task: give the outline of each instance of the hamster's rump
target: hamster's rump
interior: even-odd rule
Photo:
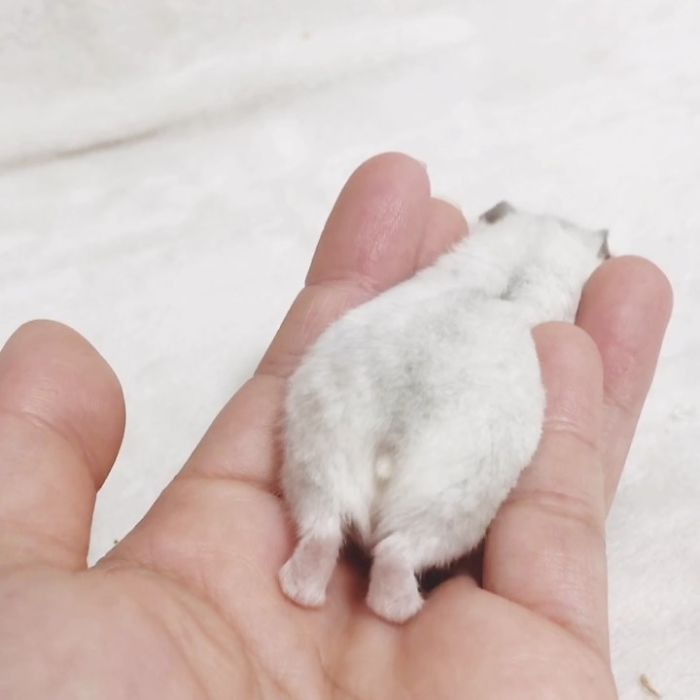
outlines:
[[[537,448],[544,418],[545,394],[531,328],[542,321],[573,319],[584,281],[602,260],[602,233],[578,228],[557,218],[522,214],[510,208],[495,220],[477,225],[468,239],[440,258],[433,266],[355,309],[331,325],[312,346],[289,381],[285,407],[284,458],[281,474],[282,488],[301,540],[279,574],[283,591],[302,606],[322,605],[343,540],[352,534],[373,556],[367,604],[387,620],[404,621],[423,604],[414,574],[430,566],[447,564],[475,547]]]
[[[474,302],[453,289],[423,300],[422,304],[386,316],[383,299],[355,310],[328,330],[290,381],[287,400],[286,450],[281,482],[302,535],[316,526],[318,519],[339,517],[345,530],[351,529],[368,550],[393,532],[414,532],[442,543],[413,562],[416,569],[446,563],[477,545],[485,529],[537,446],[544,407],[544,396],[534,344],[529,330],[509,301],[484,299]],[[384,323],[375,323],[375,315],[382,315]]]

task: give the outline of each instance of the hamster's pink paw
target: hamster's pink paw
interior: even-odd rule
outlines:
[[[381,617],[391,622],[400,623],[405,622],[416,614],[422,606],[423,602],[413,570],[402,562],[393,559],[377,557],[372,567],[370,583],[367,599],[367,606]]]
[[[292,557],[282,568],[279,573],[279,581],[282,589],[286,596],[303,607],[319,607],[323,605],[326,597],[325,582],[314,576],[312,571],[300,571]]]
[[[293,554],[279,572],[279,579],[282,590],[291,599],[304,607],[319,607],[325,603],[327,586],[335,566],[341,543],[341,536],[339,531],[331,535],[324,536],[320,535],[308,534],[300,540]]]

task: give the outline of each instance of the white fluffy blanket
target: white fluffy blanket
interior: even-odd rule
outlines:
[[[655,383],[609,523],[610,609],[615,670],[622,699],[645,698],[638,677],[644,672],[665,698],[700,699],[700,476],[695,452],[700,446],[700,324],[697,320],[700,285],[700,6],[695,0],[441,1],[416,0],[346,3],[317,0],[145,0],[127,3],[104,0],[2,0],[0,21],[0,336],[30,317],[53,317],[73,325],[91,339],[115,367],[124,385],[129,415],[124,451],[98,502],[92,556],[99,555],[134,524],[184,459],[221,404],[252,369],[299,284],[332,199],[352,167],[378,150],[402,149],[428,162],[435,193],[460,203],[470,216],[503,198],[610,229],[613,250],[648,255],[668,273],[676,289],[676,310]]]

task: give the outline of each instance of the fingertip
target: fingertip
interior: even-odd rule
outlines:
[[[656,297],[659,302],[661,308],[670,313],[673,305],[673,289],[670,281],[664,272],[652,261],[640,256],[629,255],[618,258],[628,269],[630,272],[634,271],[634,277],[641,282],[643,279],[649,293]]]
[[[462,211],[456,206],[442,199],[433,197],[430,201],[429,210],[425,233],[417,256],[416,265],[417,269],[427,266],[468,233],[468,223]]]
[[[409,179],[426,195],[430,195],[430,182],[427,172],[427,164],[405,153],[396,151],[388,151],[370,157],[357,167],[349,178],[349,182],[354,180],[357,176],[366,177],[373,177],[377,176],[381,178],[399,175],[403,178]]]
[[[626,255],[610,260],[602,265],[594,272],[583,291],[577,321],[582,327],[596,331],[603,325],[610,326],[613,320],[615,326],[629,330],[634,324],[663,331],[668,323],[673,307],[673,289],[669,280],[660,268],[648,259],[632,255]]]
[[[125,422],[124,398],[120,382],[109,364],[85,338],[73,329],[59,322],[44,319],[25,322],[10,336],[0,354],[0,407],[11,412],[25,412],[38,418],[64,435],[78,446],[85,456],[97,488],[103,482],[115,458],[122,440]]]
[[[354,171],[343,188],[326,223],[307,276],[306,284],[317,284],[329,281],[346,281],[359,284],[375,292],[386,288],[406,278],[412,272],[427,218],[430,198],[430,184],[425,167],[418,161],[402,153],[385,153],[368,159]]]
[[[611,260],[599,268],[585,287],[576,322],[594,338],[600,349],[604,361],[606,393],[612,402],[624,407],[632,414],[641,409],[641,404],[650,384],[665,331],[672,310],[673,294],[669,280],[658,267],[646,259],[634,256],[625,256]]]

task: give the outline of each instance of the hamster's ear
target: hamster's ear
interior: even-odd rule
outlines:
[[[596,233],[599,238],[600,242],[600,247],[598,253],[598,257],[603,260],[611,259],[611,254],[609,248],[608,241],[609,231],[606,229],[602,229],[596,232]]]
[[[515,212],[515,208],[508,201],[502,201],[497,204],[479,216],[479,220],[488,223],[494,223],[504,218],[508,215]]]

